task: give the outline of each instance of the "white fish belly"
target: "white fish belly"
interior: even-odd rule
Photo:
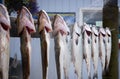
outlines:
[[[91,62],[90,63],[91,59],[91,43],[88,44],[88,40],[87,36],[84,40],[84,54],[86,55],[85,60],[87,65],[87,69],[88,77],[90,77],[90,72],[91,64],[90,66]]]
[[[98,55],[99,52],[98,43],[95,43],[93,46],[93,50],[92,48],[94,56],[93,57],[94,70],[94,73],[97,73],[98,64],[98,60],[99,56],[98,58],[99,53]]]
[[[102,68],[103,72],[104,71],[105,65],[105,56],[106,56],[105,52],[106,54],[105,49],[105,45],[102,41],[101,44],[100,50],[102,54],[101,58]]]
[[[73,55],[72,54],[73,59],[73,63],[75,68],[75,71],[77,75],[78,79],[81,79],[81,75],[82,61],[83,57],[82,52],[82,37],[79,37],[78,40],[78,44],[76,44],[76,40],[73,38],[72,42],[73,40],[72,48],[72,53]]]
[[[108,41],[106,47],[106,51],[107,57],[106,55],[107,59],[107,64],[106,66],[107,70],[110,62],[111,52],[111,38],[109,38],[109,43]]]

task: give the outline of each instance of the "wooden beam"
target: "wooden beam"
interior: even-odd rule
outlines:
[[[110,29],[114,29],[116,30],[112,31],[112,47],[111,58],[109,67],[109,71],[105,73],[105,76],[104,74],[103,79],[119,79],[118,76],[118,69],[119,71],[118,66],[118,11],[117,0],[104,0],[103,16],[103,26],[105,27],[109,27]],[[108,1],[107,3],[105,2]]]

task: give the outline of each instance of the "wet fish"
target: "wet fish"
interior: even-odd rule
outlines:
[[[97,29],[96,26],[94,26],[91,28],[92,32],[92,56],[94,69],[94,74],[93,79],[98,78],[97,69],[98,71],[98,66],[99,52],[99,39],[98,38],[99,34]]]
[[[68,74],[68,70],[70,63],[70,53],[68,47],[67,49],[67,45],[66,38],[69,33],[70,33],[69,29],[64,20],[58,13],[57,15],[55,15],[53,23],[53,32],[55,44],[55,48],[54,46],[55,50],[55,59],[56,63],[57,73],[58,79],[69,79]]]
[[[49,58],[50,50],[49,52],[50,48],[50,32],[52,32],[52,28],[50,20],[47,14],[44,10],[41,10],[39,14],[38,25],[38,29],[40,34],[41,46],[41,50],[42,62],[42,66],[43,70],[42,71],[43,75],[43,79],[48,79],[48,72]]]
[[[35,32],[36,32],[33,19],[31,14],[28,9],[24,6],[23,6],[20,13],[19,14],[17,18],[18,33],[20,37],[20,39],[21,47],[20,45],[21,51],[22,61],[23,75],[23,79],[30,79],[30,68],[31,54],[31,34]]]
[[[81,79],[83,77],[81,76],[82,64],[83,55],[82,48],[82,39],[81,28],[76,24],[78,23],[75,23],[73,28],[72,39],[72,60],[75,68],[75,72],[77,76],[77,79]]]
[[[100,28],[99,31],[99,55],[101,60],[102,68],[103,73],[104,73],[105,63],[105,58],[106,54],[105,47],[105,38],[106,34],[104,28]]]
[[[107,26],[105,30],[106,32],[106,41],[105,39],[106,43],[105,41],[106,49],[106,68],[105,66],[106,70],[107,71],[108,71],[109,63],[110,63],[111,51],[111,45],[112,47],[111,40],[112,42],[111,37],[111,32],[109,28]]]
[[[85,24],[83,27],[83,56],[85,59],[87,66],[87,68],[88,78],[91,79],[90,69],[91,67],[91,30],[89,25]]]
[[[10,37],[10,33],[9,33],[11,26],[10,25],[10,21],[7,9],[6,8],[4,5],[0,4],[0,79],[8,79],[9,73],[8,75],[9,71],[9,51]]]

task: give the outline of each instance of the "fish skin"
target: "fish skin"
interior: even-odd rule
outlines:
[[[8,79],[9,77],[9,52],[10,54],[9,50],[10,38],[10,31],[9,33],[11,26],[10,25],[10,21],[7,9],[3,4],[0,4],[0,79]]]
[[[98,78],[98,73],[97,72],[98,68],[98,64],[99,54],[99,41],[98,36],[99,34],[97,29],[96,26],[94,26],[91,28],[92,32],[92,57],[93,61],[94,71],[93,79]]]
[[[106,51],[105,48],[105,36],[106,34],[104,28],[100,28],[99,31],[99,56],[101,61],[102,67],[102,71],[104,75],[105,62]]]
[[[111,36],[111,32],[109,28],[107,27],[105,28],[106,34],[106,43],[105,41],[106,47],[106,66],[105,64],[106,68],[105,66],[106,71],[108,71],[109,63],[110,63],[111,51],[112,44],[111,43],[112,41]]]
[[[31,54],[31,34],[35,32],[36,32],[34,25],[33,19],[31,14],[26,7],[23,6],[20,13],[18,14],[17,19],[18,33],[20,37],[20,41],[21,45],[20,47],[21,51],[22,63],[23,79],[30,79],[30,68]]]
[[[88,26],[87,24],[83,26],[83,56],[85,59],[87,65],[87,69],[88,79],[91,79],[91,73],[90,75],[91,71],[90,69],[91,67],[91,61],[90,63],[91,59],[91,30],[89,26],[89,24]],[[87,30],[89,32],[89,36],[88,37]]]
[[[57,75],[58,79],[69,79],[68,72],[69,72],[70,58],[70,54],[66,40],[66,38],[70,31],[64,20],[61,16],[57,14],[57,15],[54,16],[53,27],[53,33],[55,45],[54,49],[55,47],[55,58],[57,71]]]
[[[72,61],[74,65],[75,68],[75,72],[77,76],[77,79],[81,79],[82,77],[81,75],[82,71],[81,73],[82,69],[82,61],[83,57],[82,46],[82,39],[81,28],[79,28],[79,27],[76,22],[75,25],[73,27],[72,40]]]
[[[44,10],[41,10],[39,14],[38,25],[38,30],[40,35],[41,45],[41,49],[42,61],[42,65],[43,71],[42,69],[43,75],[43,79],[48,79],[48,70],[49,62],[50,50],[49,52],[50,48],[50,32],[52,32],[52,28],[50,20],[47,14]]]
[[[31,36],[27,30],[28,29],[24,28],[20,38],[21,47],[20,45],[21,51],[22,61],[23,75],[23,79],[30,79],[30,68],[31,54]]]

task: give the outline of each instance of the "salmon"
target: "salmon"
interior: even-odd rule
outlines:
[[[91,79],[91,73],[90,75],[91,71],[90,73],[91,65],[91,30],[89,25],[85,24],[83,27],[83,56],[85,60],[87,65],[87,69],[88,79]]]
[[[75,68],[75,72],[77,76],[77,79],[81,79],[82,78],[81,74],[82,68],[82,61],[83,57],[82,46],[82,39],[81,28],[77,25],[79,24],[75,23],[73,28],[72,39],[72,60]]]
[[[104,74],[105,62],[106,51],[105,48],[105,40],[106,34],[104,28],[100,28],[99,31],[99,54],[102,66],[102,71]]]
[[[105,39],[106,43],[105,41],[106,49],[106,62],[105,60],[106,64],[106,68],[105,66],[106,71],[108,71],[109,63],[110,63],[111,51],[112,44],[110,43],[112,42],[111,37],[111,32],[109,28],[107,26],[105,30],[106,32],[106,41]]]
[[[8,79],[9,75],[8,72],[9,74],[9,58],[10,50],[9,52],[10,46],[9,48],[10,42],[10,28],[11,28],[10,24],[10,20],[7,9],[4,5],[0,4],[0,79]]]
[[[97,69],[98,71],[98,66],[99,52],[99,39],[98,38],[99,34],[96,26],[94,26],[91,28],[92,32],[92,57],[94,69],[94,74],[93,79],[98,78]]]
[[[31,14],[28,9],[24,6],[23,6],[20,12],[17,17],[17,23],[18,29],[18,33],[20,37],[20,41],[21,45],[20,47],[21,51],[22,63],[23,77],[23,79],[30,79],[30,68],[31,54],[31,34],[36,32],[33,19]]]
[[[52,26],[53,24],[53,33],[55,45],[54,49],[55,47],[55,58],[57,71],[57,75],[58,79],[69,79],[68,72],[69,72],[70,60],[70,54],[66,40],[67,35],[71,32],[70,31],[67,25],[62,17],[58,14],[54,16],[54,20]]]
[[[50,20],[47,14],[44,10],[42,10],[39,12],[38,23],[38,30],[40,35],[41,45],[41,49],[42,63],[42,67],[43,71],[42,69],[43,79],[48,79],[48,70],[49,62],[50,48],[50,33],[52,32],[52,28]]]

